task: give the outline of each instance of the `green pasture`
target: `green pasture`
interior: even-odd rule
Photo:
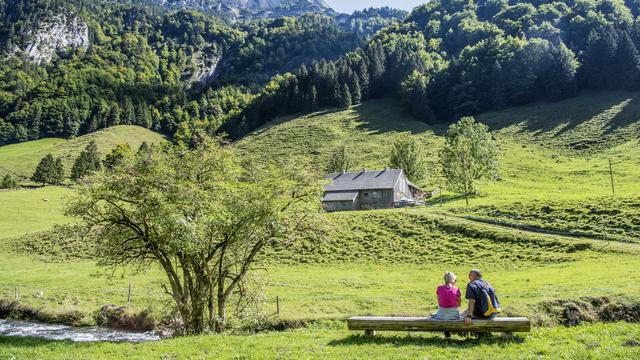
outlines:
[[[640,197],[640,142],[640,93],[613,93],[588,93],[556,103],[545,103],[513,108],[499,112],[480,115],[476,119],[489,125],[500,148],[500,176],[497,182],[483,181],[478,184],[480,196],[472,200],[472,205],[505,204],[516,202],[556,200],[568,201],[589,198],[605,198],[613,196],[609,168],[609,159],[612,163],[616,197]],[[431,126],[415,120],[401,110],[394,100],[376,100],[342,111],[323,111],[305,116],[284,118],[271,123],[242,139],[237,145],[241,154],[266,160],[275,160],[297,156],[307,157],[320,171],[337,145],[345,144],[354,161],[354,169],[380,169],[386,166],[391,142],[399,132],[408,131],[422,139],[429,155],[427,178],[418,183],[427,189],[444,187],[447,207],[464,207],[464,201],[448,191],[437,167],[439,151],[447,125],[438,123]]]
[[[280,304],[280,320],[314,320],[310,328],[257,334],[189,337],[144,344],[80,344],[0,337],[0,358],[198,358],[235,359],[312,358],[433,359],[458,358],[587,359],[640,357],[640,327],[628,323],[590,324],[574,327],[538,327],[531,333],[511,340],[493,339],[474,340],[458,338],[446,343],[440,335],[395,333],[368,340],[345,330],[342,319],[355,314],[400,315],[423,315],[435,310],[435,288],[445,270],[459,273],[459,285],[463,287],[468,268],[480,267],[499,292],[506,313],[525,315],[545,324],[544,316],[535,309],[541,302],[590,296],[607,296],[640,302],[640,246],[637,242],[640,190],[639,93],[589,93],[554,104],[537,104],[479,116],[491,129],[501,149],[500,180],[479,183],[480,195],[472,198],[469,209],[458,195],[446,190],[431,207],[328,214],[323,239],[303,239],[268,250],[254,279],[260,295],[259,322],[276,320],[276,296]],[[0,191],[0,299],[12,299],[18,286],[21,303],[51,314],[79,310],[86,315],[81,324],[93,324],[95,311],[105,304],[125,305],[129,283],[133,288],[132,310],[151,309],[153,314],[163,315],[172,301],[162,292],[163,273],[155,268],[139,274],[131,270],[110,274],[86,257],[86,246],[56,247],[50,238],[30,235],[69,221],[61,213],[71,188],[47,187],[43,188]],[[319,171],[335,147],[344,143],[354,156],[355,168],[384,168],[390,144],[397,133],[407,130],[422,139],[429,152],[429,177],[419,184],[431,190],[444,184],[437,170],[438,150],[447,127],[441,124],[427,125],[409,118],[393,100],[377,100],[343,111],[327,110],[305,116],[281,119],[247,136],[236,145],[242,156],[266,160],[305,156]],[[68,141],[48,139],[0,148],[0,170],[27,175],[44,153],[73,154],[84,146],[74,142],[84,138]],[[547,229],[621,235],[617,241],[542,235],[459,219],[464,214]],[[133,133],[139,128],[119,127],[102,131],[122,131],[119,137],[98,144],[103,149],[130,135],[135,141],[156,137]],[[609,159],[613,165],[615,197],[610,186]]]
[[[73,193],[70,189],[62,187],[45,187],[41,188],[10,190],[0,190],[0,249],[3,249],[2,239],[49,229],[57,224],[68,222],[63,213],[65,199]]]
[[[640,357],[640,326],[625,323],[587,325],[570,328],[537,328],[531,334],[519,335],[509,340],[499,338],[483,339],[463,339],[456,336],[450,341],[443,340],[441,335],[396,333],[379,335],[374,341],[343,329],[323,328],[264,333],[248,336],[236,336],[230,335],[178,338],[155,343],[131,344],[97,343],[92,344],[48,341],[4,337],[0,338],[0,358],[19,359],[239,359],[436,359],[631,359]]]
[[[23,178],[29,178],[41,159],[49,153],[57,157],[62,157],[67,172],[69,173],[75,159],[91,140],[95,140],[103,156],[117,145],[127,143],[135,150],[145,141],[150,144],[165,141],[164,136],[152,131],[138,126],[122,125],[108,128],[93,133],[68,140],[55,138],[50,138],[3,146],[0,147],[0,176],[10,173],[15,174]]]

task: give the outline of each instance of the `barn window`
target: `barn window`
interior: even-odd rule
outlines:
[[[373,194],[373,198],[374,200],[378,199],[378,192],[374,191]]]

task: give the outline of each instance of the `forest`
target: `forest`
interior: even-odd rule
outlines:
[[[572,96],[582,89],[636,90],[640,88],[640,39],[639,6],[636,2],[583,0],[510,2],[506,0],[455,1],[433,1],[419,7],[405,17],[404,12],[385,9],[357,12],[347,18],[312,14],[303,16],[232,23],[192,10],[167,11],[163,9],[127,3],[96,4],[80,0],[71,2],[31,0],[0,1],[0,46],[5,53],[25,45],[34,29],[51,14],[67,11],[79,14],[89,25],[90,47],[66,52],[47,64],[38,66],[19,54],[4,57],[0,62],[0,145],[48,137],[72,137],[119,124],[134,124],[159,131],[186,145],[199,130],[212,134],[224,133],[235,139],[281,115],[311,112],[324,107],[346,108],[372,98],[395,97],[401,100],[407,112],[424,122],[455,121],[461,117],[538,101],[556,101]]]
[[[315,59],[335,59],[363,44],[366,37],[392,20],[391,16],[405,16],[403,12],[374,10],[341,20],[342,26],[333,17],[313,14],[296,17],[228,23],[213,16],[186,9],[170,11],[157,7],[132,3],[76,1],[11,0],[0,2],[0,52],[11,55],[0,58],[0,145],[49,137],[73,137],[116,125],[135,124],[171,135],[182,129],[178,137],[190,133],[189,128],[196,127],[216,131],[224,115],[231,114],[244,106],[252,95],[274,75],[292,70]],[[70,49],[46,64],[35,64],[14,49],[25,49],[40,26],[59,13],[77,15],[88,24],[90,47]]]
[[[640,9],[637,3],[617,1],[536,1],[511,3],[505,0],[476,1],[433,1],[415,9],[404,22],[390,26],[377,33],[365,46],[335,61],[316,61],[308,67],[304,65],[295,72],[275,78],[251,102],[247,108],[223,126],[223,130],[236,138],[280,115],[311,111],[324,107],[346,107],[373,98],[398,97],[412,116],[428,123],[438,120],[454,121],[463,116],[539,101],[555,101],[570,97],[582,89],[640,90],[640,59],[637,48],[640,43],[640,23],[637,16]]]

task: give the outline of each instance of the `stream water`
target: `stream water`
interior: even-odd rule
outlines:
[[[34,337],[52,340],[69,340],[79,342],[97,342],[101,341],[118,342],[135,342],[156,341],[162,338],[153,332],[135,332],[98,327],[74,327],[65,325],[47,324],[29,321],[7,320],[0,319],[0,335],[5,336],[28,337]]]

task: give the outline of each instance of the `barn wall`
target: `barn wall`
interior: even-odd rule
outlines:
[[[413,197],[409,186],[406,178],[403,174],[395,185],[394,190],[394,202],[398,202],[399,201],[403,198],[402,194],[404,194],[404,197],[411,198]]]
[[[390,189],[375,189],[373,190],[361,190],[358,197],[360,200],[360,209],[366,210],[367,209],[374,209],[389,208],[393,206],[394,200],[394,191]]]
[[[324,202],[323,203],[323,207],[326,211],[330,212],[339,211],[345,211],[354,210],[358,209],[354,206],[354,202],[350,201],[326,201]]]

